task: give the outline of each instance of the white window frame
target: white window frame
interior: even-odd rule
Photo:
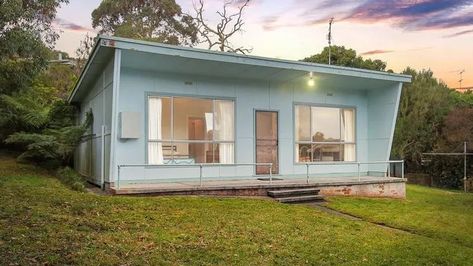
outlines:
[[[302,103],[295,103],[293,106],[293,113],[294,142],[293,148],[295,153],[294,156],[294,164],[302,164],[307,163],[296,159],[300,157],[296,154],[300,151],[297,149],[299,144],[305,144],[312,145],[317,144],[336,145],[340,145],[340,150],[345,149],[344,145],[354,145],[355,149],[354,159],[349,161],[344,160],[336,161],[313,161],[313,152],[311,152],[310,158],[310,162],[353,162],[357,160],[358,153],[357,152],[358,148],[357,141],[357,110],[355,107],[345,106],[340,106],[322,105]],[[340,139],[342,135],[342,114],[343,110],[352,110],[354,115],[353,123],[354,133],[354,137],[352,142],[348,142],[343,140],[337,141],[312,141],[312,136],[310,136],[310,141],[303,141],[297,140],[297,130],[296,123],[297,125],[296,108],[300,106],[301,107],[309,107],[310,109],[309,115],[310,131],[310,135],[312,135],[313,125],[312,122],[312,107],[323,108],[335,108],[340,110],[339,124],[340,132]]]
[[[236,157],[236,112],[236,103],[235,99],[228,98],[208,97],[203,97],[184,95],[167,95],[149,94],[146,99],[146,158],[147,164],[153,165],[149,163],[148,149],[150,142],[155,143],[170,144],[173,148],[175,143],[193,143],[210,144],[213,146],[216,144],[233,144],[233,163],[235,163]],[[215,105],[215,101],[231,101],[233,104],[233,141],[221,140],[215,140],[215,134],[212,134],[212,140],[178,140],[174,139],[174,98],[185,98],[211,100],[212,102],[213,126],[215,128],[216,117],[215,112],[216,112]],[[171,139],[150,139],[148,129],[149,125],[148,123],[149,111],[148,107],[150,98],[170,98],[171,102],[171,107],[170,114],[171,112],[170,123],[170,131]],[[170,164],[175,163],[174,150],[175,149],[171,148],[171,155]],[[212,156],[215,161],[215,151]],[[213,152],[214,151],[214,147],[212,147]],[[218,164],[224,164],[219,162]],[[198,162],[193,164],[199,164]]]

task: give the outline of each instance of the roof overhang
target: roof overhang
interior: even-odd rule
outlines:
[[[411,83],[411,76],[407,75],[353,68],[278,59],[199,49],[168,45],[164,44],[116,37],[98,36],[97,40],[90,57],[74,89],[69,98],[69,102],[74,102],[79,91],[90,85],[104,66],[113,56],[114,49],[120,49],[131,55],[128,61],[122,62],[122,66],[127,66],[137,68],[147,68],[153,71],[173,72],[189,74],[251,79],[257,76],[263,79],[287,79],[294,78],[310,73],[324,77],[329,77],[333,80],[340,79],[346,84],[355,83],[363,84],[374,87],[382,83]]]

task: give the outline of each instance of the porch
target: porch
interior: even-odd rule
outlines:
[[[110,188],[111,192],[116,195],[132,194],[137,195],[149,194],[156,195],[209,195],[232,196],[266,196],[268,191],[304,188],[315,188],[320,189],[320,195],[327,196],[343,195],[348,196],[384,197],[405,198],[405,181],[403,173],[403,161],[387,161],[385,162],[373,162],[365,163],[357,162],[305,163],[307,171],[305,175],[275,175],[271,174],[272,163],[255,163],[224,165],[210,164],[182,165],[159,165],[154,166],[132,165],[120,165],[118,173],[124,174],[124,169],[142,169],[141,174],[145,174],[147,170],[168,170],[183,173],[183,169],[198,170],[197,176],[185,178],[137,179],[120,179],[119,175],[116,183]],[[227,168],[237,168],[241,167],[250,168],[263,167],[268,167],[269,175],[223,176],[221,171],[208,172],[204,170]],[[354,173],[315,174],[311,168],[319,166],[341,165],[354,166],[358,171]],[[377,169],[386,169],[378,172],[371,171],[361,172],[367,168],[362,165],[378,165]],[[401,168],[391,167],[398,164]]]

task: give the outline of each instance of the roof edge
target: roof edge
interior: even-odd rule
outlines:
[[[392,73],[381,71],[363,69],[332,65],[299,61],[284,59],[279,59],[268,57],[249,55],[217,51],[199,48],[195,48],[179,46],[147,41],[133,39],[113,36],[99,35],[100,39],[139,45],[144,45],[154,47],[170,49],[178,51],[192,52],[217,56],[231,57],[238,58],[256,60],[270,62],[290,64],[309,67],[316,67],[334,70],[337,71],[346,71],[363,73],[389,77],[390,78],[399,78],[398,82],[404,82],[408,83],[411,82],[411,75]]]
[[[82,69],[78,79],[77,80],[74,86],[74,88],[70,94],[67,100],[68,103],[71,103],[80,86],[85,75],[91,63],[95,57],[97,53],[99,46],[100,48],[101,41],[103,38],[103,36],[97,34],[96,41],[91,52],[83,69]]]
[[[172,45],[120,37],[103,35],[97,35],[94,46],[84,68],[83,68],[79,77],[75,84],[73,89],[67,100],[68,103],[71,103],[80,87],[85,76],[100,47],[104,46],[117,48],[116,46],[116,42],[120,42],[135,45],[142,45],[152,47],[168,49],[181,52],[189,52],[210,55],[229,58],[233,58],[253,60],[263,62],[270,62],[278,64],[287,64],[301,67],[326,69],[327,70],[336,71],[332,74],[340,74],[350,76],[354,76],[355,73],[359,73],[378,76],[377,79],[406,83],[410,83],[412,78],[410,75],[363,69],[331,65],[299,61],[258,56],[240,54],[210,50],[199,48],[195,48]],[[108,45],[104,40],[114,42],[113,45]]]

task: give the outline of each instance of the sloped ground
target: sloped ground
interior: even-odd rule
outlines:
[[[382,228],[366,222],[350,220],[301,205],[286,205],[267,200],[201,197],[112,197],[71,191],[46,173],[33,167],[16,163],[10,156],[0,156],[0,265],[19,264],[116,264],[127,265],[150,264],[219,264],[223,265],[234,264],[282,264],[286,265],[307,264],[473,264],[473,249],[461,241],[454,241],[434,235],[420,236]]]
[[[473,194],[454,191],[431,188],[414,185],[407,185],[407,200],[401,200],[375,199],[363,198],[346,198],[338,197],[329,199],[328,207],[363,219],[364,220],[385,225],[436,239],[441,239],[449,242],[467,247],[473,248]]]

